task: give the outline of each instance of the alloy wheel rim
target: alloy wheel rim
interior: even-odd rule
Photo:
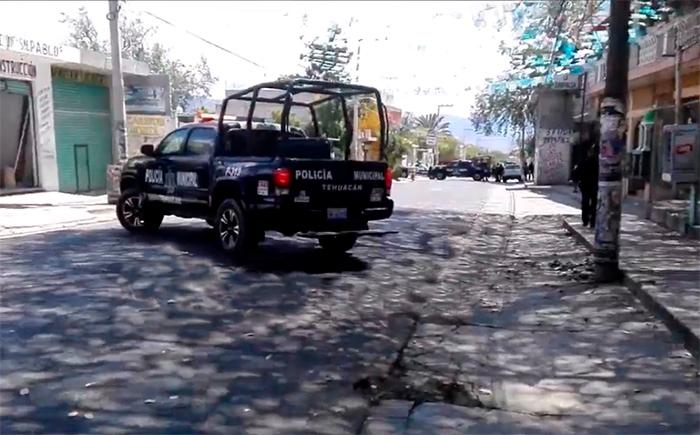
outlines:
[[[235,247],[240,231],[240,224],[238,218],[232,209],[227,209],[222,214],[219,224],[219,233],[221,241],[227,248],[231,248]]]
[[[122,206],[122,214],[125,220],[130,226],[135,227],[139,227],[143,225],[143,221],[141,217],[141,201],[138,196],[134,196],[126,199]]]

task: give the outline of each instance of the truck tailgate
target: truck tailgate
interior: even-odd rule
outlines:
[[[359,209],[368,207],[383,202],[387,195],[385,181],[386,163],[358,161],[305,159],[287,159],[286,165],[291,171],[292,178],[290,193],[295,203],[300,204],[307,204],[313,208],[340,207],[350,209]]]

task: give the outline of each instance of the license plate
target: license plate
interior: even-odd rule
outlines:
[[[347,219],[347,209],[345,208],[328,208],[327,212],[327,216],[329,220]]]
[[[384,189],[380,188],[373,188],[371,192],[370,198],[370,202],[381,202],[383,194],[384,194]]]

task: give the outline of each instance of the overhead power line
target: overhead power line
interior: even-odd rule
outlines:
[[[176,29],[181,30],[205,43],[229,54],[243,61],[262,69],[266,68],[256,62],[234,52],[226,48],[190,31],[174,24],[167,20],[146,10],[142,10],[140,11]]]

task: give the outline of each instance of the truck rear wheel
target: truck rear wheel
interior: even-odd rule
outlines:
[[[135,189],[129,189],[122,193],[117,203],[116,210],[117,216],[120,223],[124,228],[133,233],[156,231],[161,225],[164,215],[146,204],[140,192]]]
[[[437,180],[444,180],[446,178],[446,174],[443,172],[437,172],[435,176],[436,176]]]
[[[228,199],[222,202],[218,208],[215,228],[218,236],[219,242],[223,250],[236,256],[240,256],[252,248],[257,241],[251,231],[247,216],[236,200]]]
[[[324,236],[319,238],[319,244],[323,250],[333,254],[340,254],[344,253],[353,248],[353,247],[357,240],[357,236],[349,234],[341,234],[343,235],[331,236]]]

